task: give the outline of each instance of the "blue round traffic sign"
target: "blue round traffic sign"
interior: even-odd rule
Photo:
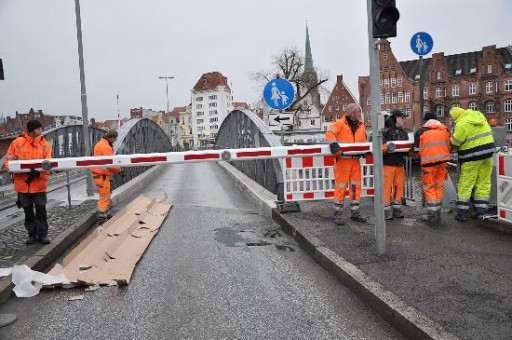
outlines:
[[[268,106],[274,109],[281,110],[285,109],[291,106],[295,98],[295,90],[292,84],[288,80],[281,78],[276,78],[271,80],[265,85],[263,93],[263,97],[265,101]]]
[[[416,55],[422,56],[426,55],[432,51],[433,47],[433,40],[431,36],[427,33],[425,32],[416,32],[412,37],[410,43],[411,48]]]

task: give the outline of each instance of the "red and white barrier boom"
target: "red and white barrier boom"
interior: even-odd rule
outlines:
[[[318,145],[296,146],[268,147],[256,148],[212,150],[142,154],[87,157],[56,158],[47,160],[40,159],[30,160],[14,160],[9,163],[9,171],[16,173],[27,172],[31,169],[40,170],[70,170],[92,168],[147,166],[162,164],[177,164],[181,163],[230,161],[287,158],[306,156],[325,156],[331,154],[329,146],[325,144]],[[340,144],[341,149],[345,155],[364,155],[372,152],[371,142]],[[411,141],[398,141],[388,144],[389,153],[393,148],[394,143],[394,152],[408,152],[414,145]]]

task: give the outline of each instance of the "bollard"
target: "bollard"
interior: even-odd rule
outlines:
[[[67,192],[68,196],[68,209],[71,209],[71,195],[70,186],[69,171],[66,171]]]

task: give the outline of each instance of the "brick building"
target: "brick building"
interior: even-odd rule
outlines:
[[[36,119],[40,121],[44,129],[50,129],[55,126],[56,118],[55,116],[48,115],[44,114],[42,110],[35,110],[31,108],[28,113],[20,113],[16,111],[15,117],[11,118],[11,116],[3,117],[2,122],[0,125],[0,135],[18,134],[26,128],[26,124],[31,120]]]
[[[425,58],[423,74],[424,82],[424,112],[432,112],[437,114],[441,121],[449,122],[449,109],[454,106],[477,109],[487,116],[491,125],[505,125],[512,132],[512,46],[498,48],[494,45],[485,47],[479,51],[446,56],[441,52],[432,54],[432,58]],[[381,107],[383,111],[389,111],[393,109],[400,109],[411,118],[407,120],[406,127],[410,129],[418,128],[421,124],[420,110],[419,77],[419,60],[398,62],[394,56],[389,41],[381,43],[380,54],[381,78]],[[360,76],[359,81],[359,88],[360,100],[365,117],[367,126],[371,126],[368,114],[371,110],[370,89],[370,80],[368,76]]]
[[[327,130],[328,126],[334,121],[345,115],[348,104],[353,103],[359,106],[359,105],[356,99],[344,82],[343,79],[343,75],[338,75],[336,83],[329,97],[327,102],[324,106],[321,112],[322,122],[322,130]]]

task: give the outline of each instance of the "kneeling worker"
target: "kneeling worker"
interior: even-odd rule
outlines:
[[[115,173],[120,172],[120,167],[110,167],[108,168],[92,168],[91,171],[93,180],[97,187],[99,195],[98,206],[98,219],[101,223],[111,217],[108,213],[111,201],[110,177]],[[93,156],[110,156],[114,155],[113,143],[117,140],[118,134],[116,130],[110,130],[95,146]]]

